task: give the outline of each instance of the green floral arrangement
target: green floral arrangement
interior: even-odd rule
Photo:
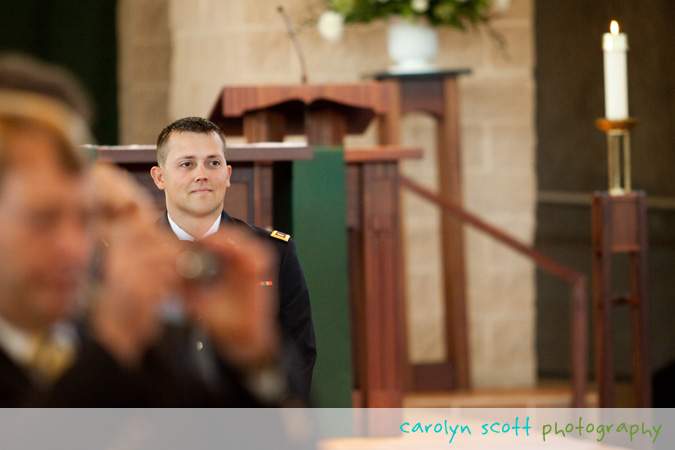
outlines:
[[[412,22],[422,21],[432,26],[447,26],[464,30],[469,25],[488,24],[493,0],[323,0],[324,10],[318,21],[318,28],[321,35],[328,40],[338,40],[342,35],[344,24],[351,23],[369,23],[375,20],[397,16]],[[496,8],[501,9],[509,0],[495,0]]]

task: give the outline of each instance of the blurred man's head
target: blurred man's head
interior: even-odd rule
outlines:
[[[182,217],[200,218],[213,217],[221,212],[227,188],[230,186],[231,166],[227,166],[225,137],[217,125],[205,119],[196,117],[188,117],[176,121],[165,128],[159,135],[157,145],[157,154],[158,166],[153,167],[151,173],[158,188],[165,191],[167,209],[173,220],[178,220]]]
[[[90,253],[89,221],[92,207],[85,171],[85,161],[79,146],[88,137],[86,124],[81,111],[83,95],[77,96],[78,85],[65,80],[61,71],[31,60],[14,57],[0,58],[0,256],[0,315],[17,326],[27,329],[41,329],[68,315],[73,309],[77,292],[86,271]]]

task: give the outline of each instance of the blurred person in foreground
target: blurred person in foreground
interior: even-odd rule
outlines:
[[[199,117],[186,117],[175,121],[164,128],[158,136],[157,145],[157,165],[150,170],[157,187],[165,193],[166,211],[159,221],[165,229],[173,231],[177,239],[188,241],[201,241],[222,228],[239,229],[273,249],[275,279],[261,278],[259,282],[266,289],[274,292],[278,300],[275,312],[277,323],[284,341],[284,347],[292,390],[305,404],[309,402],[313,370],[317,355],[309,292],[298,257],[294,241],[289,235],[276,230],[271,231],[251,225],[239,219],[230,216],[224,209],[224,201],[233,168],[226,161],[226,139],[221,129],[214,123]]]
[[[32,405],[97,407],[116,406],[279,406],[284,400],[286,380],[277,358],[278,338],[269,310],[274,301],[268,290],[259,288],[257,280],[268,276],[271,258],[268,248],[236,230],[215,234],[200,244],[219,260],[227,263],[227,273],[218,273],[207,283],[190,283],[179,272],[179,262],[186,254],[186,247],[153,226],[147,196],[127,175],[107,165],[88,165],[79,145],[89,141],[86,102],[75,79],[59,69],[23,57],[5,56],[0,59],[0,407]],[[187,316],[178,326],[167,325],[160,314],[168,294],[178,298]],[[203,337],[197,349],[186,335],[197,332]],[[97,254],[96,272],[91,275],[93,254]]]

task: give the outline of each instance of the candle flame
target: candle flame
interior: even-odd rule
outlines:
[[[616,20],[612,20],[610,26],[610,30],[611,34],[615,36],[619,34],[619,25],[617,21]]]

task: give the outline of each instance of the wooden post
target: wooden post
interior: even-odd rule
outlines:
[[[648,346],[648,331],[647,256],[648,250],[646,208],[646,197],[644,192],[634,191],[623,195],[611,196],[604,192],[594,194],[592,207],[594,300],[595,360],[600,407],[616,407],[612,334],[612,311],[614,306],[625,305],[631,308],[631,334],[633,378],[632,382],[635,407],[650,407],[652,401],[650,364]],[[612,255],[616,253],[628,253],[630,260],[630,293],[616,296],[612,290]]]
[[[400,144],[400,120],[406,113],[423,112],[431,115],[437,123],[437,151],[439,190],[441,197],[457,205],[463,205],[459,113],[458,76],[470,73],[469,69],[429,73],[411,74],[376,74],[375,79],[392,81],[395,85],[392,108],[380,121],[380,142],[388,144]],[[466,311],[466,291],[463,225],[456,219],[443,214],[441,221],[441,232],[445,311],[444,318],[446,338],[447,358],[440,363],[414,365],[407,363],[406,389],[413,391],[470,389],[468,338]]]

